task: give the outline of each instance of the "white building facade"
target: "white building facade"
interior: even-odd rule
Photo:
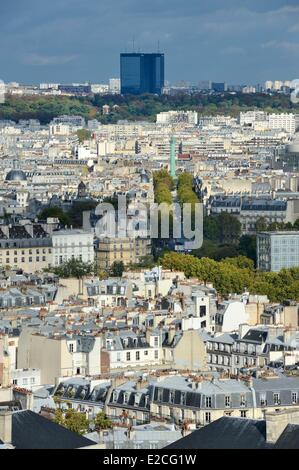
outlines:
[[[56,267],[75,258],[85,263],[94,263],[94,246],[93,242],[94,240],[93,233],[77,229],[71,230],[62,230],[58,232],[54,232],[52,236],[53,250],[52,249],[53,256],[52,265]]]

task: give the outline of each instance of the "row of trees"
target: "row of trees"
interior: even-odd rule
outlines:
[[[0,105],[0,119],[7,119],[17,121],[21,119],[38,119],[43,124],[47,124],[55,117],[66,114],[67,115],[79,115],[87,119],[91,119],[96,117],[98,110],[87,100],[79,99],[71,97],[62,96],[52,97],[54,96],[40,97],[20,97],[8,95],[4,103]]]
[[[183,271],[188,278],[194,277],[205,283],[212,283],[213,285],[221,295],[226,296],[231,293],[236,293],[240,294],[246,290],[254,294],[258,294],[267,295],[271,301],[275,301],[280,302],[285,299],[290,299],[299,300],[299,268],[282,269],[279,273],[267,272],[261,272],[255,269],[253,261],[244,256],[240,256],[233,258],[226,258],[218,262],[208,258],[198,258],[192,255],[186,255],[173,252],[168,252],[159,261],[164,268],[175,270]]]
[[[112,428],[112,421],[106,417],[105,412],[99,412],[93,421],[88,420],[85,413],[80,412],[73,409],[63,410],[60,408],[58,408],[55,413],[54,422],[59,425],[63,426],[69,430],[78,434],[82,435],[88,432],[92,428],[97,431]]]
[[[181,204],[188,203],[194,204],[199,202],[199,200],[197,196],[193,190],[193,176],[191,173],[185,172],[180,174],[178,178],[177,189],[178,198]]]
[[[125,95],[97,95],[79,98],[62,96],[32,97],[25,97],[7,96],[4,104],[0,105],[0,119],[10,119],[14,120],[25,119],[38,119],[44,124],[48,123],[56,116],[64,114],[71,115],[79,115],[87,119],[97,119],[103,123],[116,123],[119,119],[155,121],[156,113],[173,110],[193,110],[198,112],[202,115],[210,115],[223,114],[237,116],[240,111],[252,110],[256,108],[271,112],[298,112],[299,108],[298,104],[292,103],[288,96],[281,94],[276,95],[231,93],[209,95],[204,93],[185,94],[181,93],[174,96],[168,95],[158,96],[147,94],[141,96]],[[102,116],[102,106],[107,104],[110,106],[112,111],[107,115]]]
[[[285,223],[283,222],[273,222],[269,224],[265,218],[264,217],[260,217],[256,222],[256,230],[257,232],[262,231],[272,231],[283,230],[281,231],[288,230],[299,230],[299,219],[296,220],[293,224],[290,222]]]
[[[171,191],[173,191],[175,185],[173,180],[166,169],[162,169],[153,173],[153,177],[155,197],[155,202],[159,204],[164,203],[168,204],[168,205],[172,204],[172,196]]]

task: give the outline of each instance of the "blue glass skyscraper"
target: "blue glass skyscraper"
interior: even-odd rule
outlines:
[[[139,95],[145,93],[158,94],[160,95],[164,86],[164,54],[160,53],[122,53],[120,57],[121,93],[124,94],[130,94]]]

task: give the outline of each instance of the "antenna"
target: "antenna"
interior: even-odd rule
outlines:
[[[133,36],[132,40],[133,54],[135,51],[135,36]]]
[[[160,40],[158,40],[157,45],[157,52],[160,53]]]

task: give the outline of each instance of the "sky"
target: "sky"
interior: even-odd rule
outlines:
[[[266,79],[290,80],[299,78],[299,0],[94,0],[1,0],[0,15],[0,78],[6,82],[15,81],[22,83],[56,82],[65,83],[89,81],[93,83],[106,83],[110,77],[119,77],[119,52],[132,52],[134,38],[136,52],[156,52],[160,42],[160,51],[165,53],[165,69],[166,79],[173,83],[180,80],[186,80],[195,84],[202,80],[226,81],[230,84],[248,84],[263,83]]]

